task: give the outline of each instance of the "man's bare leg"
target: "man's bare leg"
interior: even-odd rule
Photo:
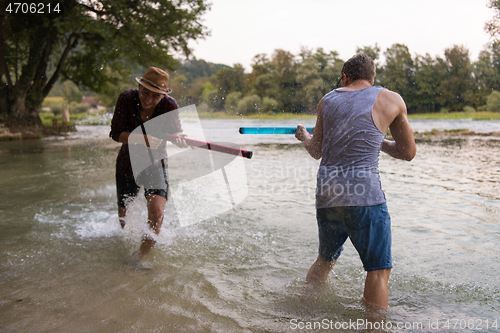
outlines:
[[[336,260],[332,262],[327,261],[323,259],[318,255],[317,259],[312,265],[309,270],[306,277],[306,283],[310,283],[325,282],[327,279],[329,274],[333,267],[336,262]]]
[[[124,228],[126,223],[125,221],[126,211],[126,207],[118,207],[118,211],[119,221],[122,228],[122,229]]]
[[[388,308],[388,283],[390,275],[391,269],[385,269],[372,271],[367,272],[367,276],[365,282],[364,294],[363,296],[365,301],[369,304],[374,304],[384,308]]]
[[[150,229],[157,235],[159,234],[163,222],[164,212],[164,208],[166,203],[166,199],[164,197],[152,194],[147,196],[148,222]],[[156,241],[147,236],[144,236],[139,251],[139,257],[142,259],[145,255],[149,253],[154,246]]]

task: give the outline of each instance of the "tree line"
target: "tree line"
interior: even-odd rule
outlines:
[[[10,126],[37,127],[41,125],[39,114],[43,100],[60,81],[70,80],[82,89],[100,94],[103,104],[111,105],[122,89],[131,86],[130,77],[140,76],[146,67],[154,66],[170,70],[173,95],[182,105],[197,104],[202,110],[232,112],[242,114],[261,112],[285,112],[298,113],[313,112],[322,96],[336,87],[343,62],[336,51],[302,49],[297,55],[284,50],[275,50],[272,55],[259,54],[254,57],[250,74],[241,65],[227,66],[194,59],[179,62],[172,54],[183,54],[188,60],[191,52],[187,42],[208,36],[208,30],[200,23],[202,15],[211,8],[208,0],[178,0],[135,1],[107,0],[92,1],[74,0],[47,0],[43,3],[53,9],[50,13],[19,12],[7,9],[8,2],[0,2],[0,121]],[[364,47],[356,50],[370,55],[377,63],[376,84],[384,86],[401,94],[406,101],[410,113],[492,109],[491,99],[500,101],[499,84],[500,44],[497,39],[479,55],[479,59],[472,63],[468,50],[462,46],[454,46],[444,51],[444,56],[412,55],[404,44],[395,44],[382,53],[377,45]],[[500,35],[500,0],[490,0],[489,5],[497,14],[484,28],[495,38]]]
[[[278,112],[300,113],[315,112],[317,104],[325,94],[337,87],[344,62],[335,51],[326,52],[321,47],[314,51],[304,48],[296,55],[284,50],[275,50],[272,55],[258,54],[253,58],[251,72],[246,74],[242,65],[236,63],[233,67],[212,64],[196,59],[182,63],[173,73],[171,81],[174,96],[182,105],[197,104],[203,111],[228,112],[242,114]],[[375,83],[398,93],[405,99],[409,113],[468,111],[500,111],[494,101],[500,97],[500,42],[494,42],[481,52],[477,61],[471,62],[469,50],[462,46],[456,45],[444,51],[444,56],[412,55],[405,44],[394,44],[382,53],[378,45],[358,48],[356,52],[370,55],[376,61],[377,71]],[[209,67],[218,70],[210,76],[199,73],[210,73]],[[383,54],[384,63],[380,63]]]

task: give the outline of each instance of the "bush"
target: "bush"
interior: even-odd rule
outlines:
[[[268,97],[264,97],[262,100],[262,111],[265,112],[274,112],[278,110],[278,101],[272,98]]]
[[[224,100],[217,90],[209,90],[208,92],[204,93],[204,99],[205,103],[207,103],[210,108],[216,111],[219,111],[223,109],[224,105]]]
[[[90,105],[88,104],[72,102],[69,105],[69,112],[73,114],[78,113],[82,113],[86,112],[90,109]]]
[[[201,95],[202,100],[203,99],[205,99],[210,98],[207,95],[208,93],[216,90],[210,82],[206,82],[204,85]]]
[[[475,112],[477,111],[473,108],[475,107],[469,106],[465,106],[463,109],[464,112]]]
[[[242,93],[240,92],[233,92],[229,94],[226,96],[224,106],[225,111],[233,112],[237,110],[238,104],[242,96]]]
[[[63,102],[63,98],[61,97],[46,97],[43,102],[42,104],[42,108],[49,108],[49,109],[54,105],[61,105]]]
[[[200,104],[197,108],[197,110],[198,112],[207,113],[212,111],[208,105],[208,104],[204,102]]]
[[[261,107],[261,100],[259,96],[257,95],[249,95],[240,100],[237,105],[237,111],[241,114],[251,114],[260,111]]]
[[[496,91],[493,91],[487,98],[486,106],[487,106],[488,111],[500,111],[500,92]]]
[[[70,102],[73,102],[80,103],[82,100],[83,95],[76,84],[71,81],[68,80],[63,83],[63,95],[64,99]]]
[[[61,104],[54,104],[50,106],[50,110],[53,114],[55,116],[61,115],[62,113],[62,109],[63,109]]]

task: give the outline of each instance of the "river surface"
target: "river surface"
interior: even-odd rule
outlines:
[[[127,227],[121,231],[116,213],[114,166],[119,145],[108,138],[109,126],[79,126],[77,132],[68,136],[34,141],[0,142],[0,332],[322,332],[326,331],[361,332],[363,322],[369,315],[361,301],[365,273],[355,250],[349,241],[327,282],[319,288],[304,284],[305,275],[317,255],[318,243],[314,204],[315,177],[318,164],[291,135],[238,135],[238,126],[294,126],[297,121],[247,120],[207,120],[202,122],[209,140],[231,142],[253,152],[253,158],[243,160],[249,193],[234,209],[204,221],[183,227],[169,215],[173,204],[167,203],[165,221],[156,246],[149,256],[150,271],[139,269],[130,262],[131,254],[137,249],[146,217],[146,201],[142,195],[131,205]],[[382,153],[380,157],[380,173],[392,221],[394,266],[390,281],[389,308],[383,316],[386,332],[500,332],[500,137],[468,136],[445,141],[417,143],[417,157],[411,162],[394,160]],[[411,121],[415,130],[466,128],[480,132],[500,131],[500,121]],[[301,121],[308,126],[314,126],[314,121]]]

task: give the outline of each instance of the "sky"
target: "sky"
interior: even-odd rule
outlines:
[[[202,24],[208,28],[210,35],[203,40],[193,41],[189,44],[195,57],[210,62],[229,65],[240,64],[250,73],[253,56],[264,53],[270,58],[275,49],[282,49],[298,56],[301,46],[313,50],[321,47],[325,52],[336,51],[341,59],[346,60],[355,54],[358,47],[379,45],[382,53],[394,44],[399,43],[407,46],[412,56],[418,55],[444,56],[445,49],[458,45],[462,45],[469,49],[471,61],[477,60],[479,54],[490,41],[490,37],[484,30],[485,23],[494,17],[495,11],[487,6],[488,0],[301,0],[211,0],[211,10],[202,16]]]

